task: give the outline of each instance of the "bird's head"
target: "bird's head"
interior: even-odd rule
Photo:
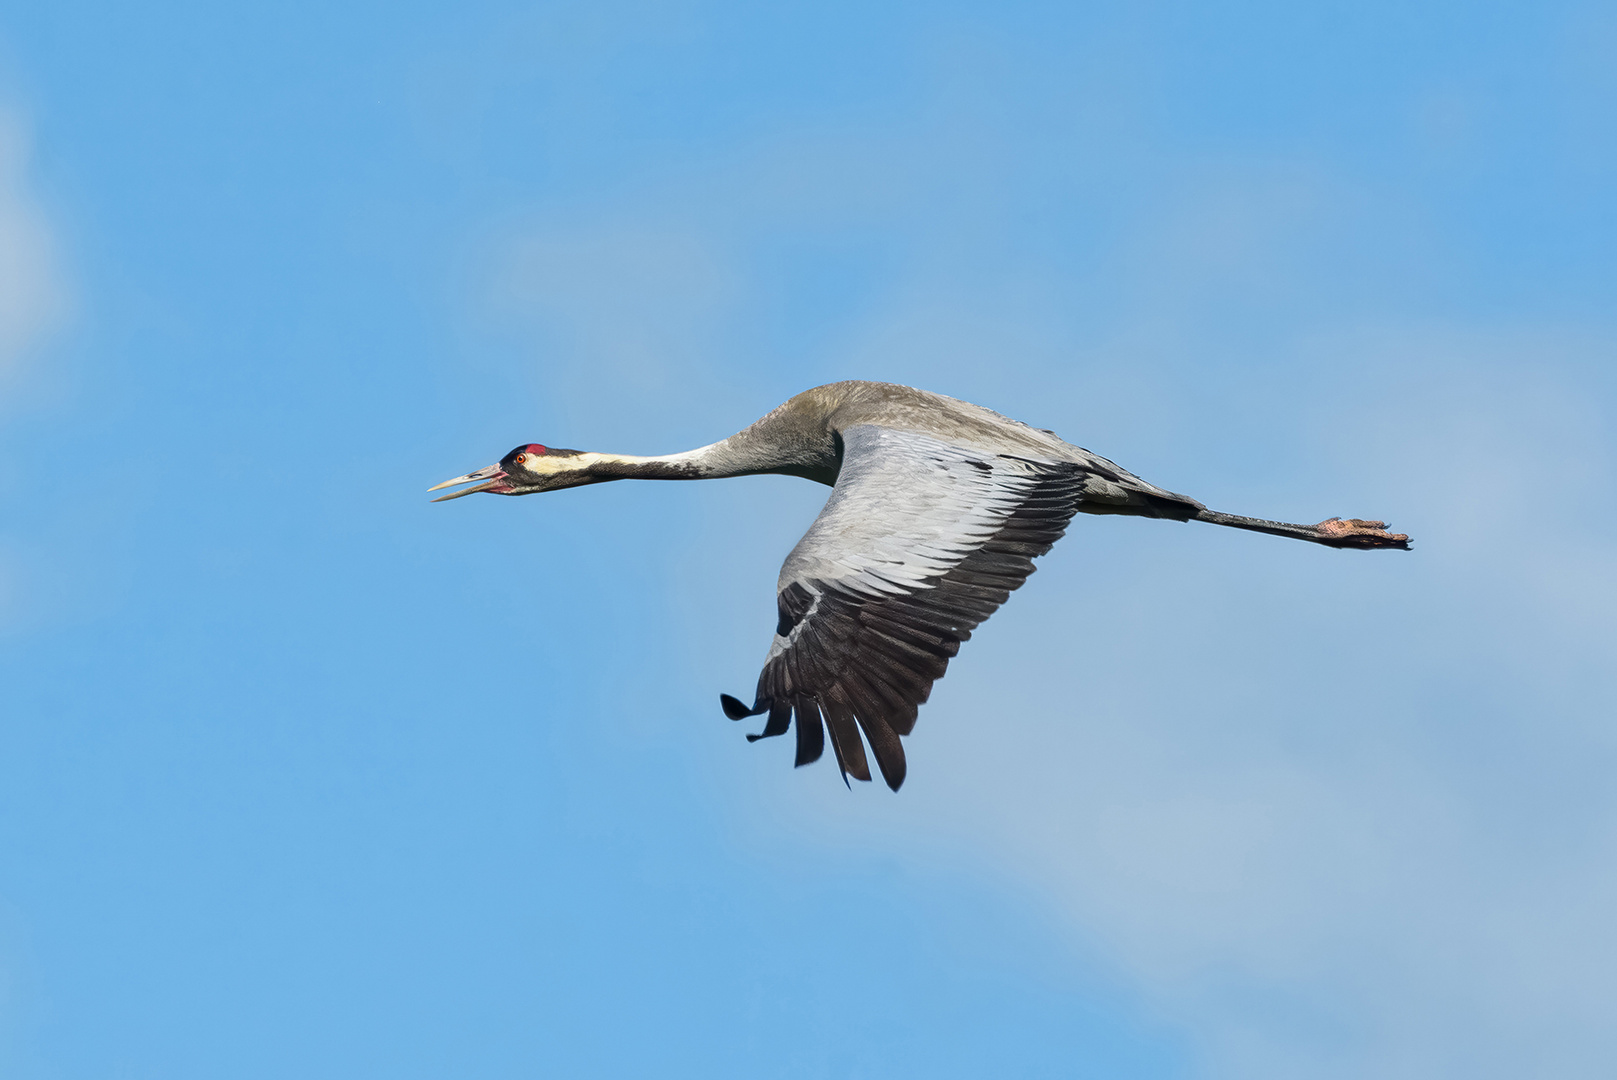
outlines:
[[[595,481],[587,469],[586,455],[574,450],[547,447],[534,443],[516,447],[495,464],[435,485],[429,492],[464,484],[473,485],[440,497],[431,501],[442,501],[480,492],[507,495],[521,495],[581,485]]]

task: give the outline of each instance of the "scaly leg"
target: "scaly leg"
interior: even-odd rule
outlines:
[[[1387,533],[1385,522],[1354,519],[1331,518],[1316,525],[1302,525],[1234,515],[1208,510],[1203,510],[1194,515],[1193,520],[1294,538],[1338,548],[1370,549],[1383,548],[1410,550],[1409,535]]]

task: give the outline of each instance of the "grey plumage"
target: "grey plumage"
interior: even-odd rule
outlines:
[[[736,435],[695,451],[649,458],[518,447],[500,463],[434,487],[485,481],[443,499],[479,491],[516,495],[619,479],[701,479],[765,473],[795,475],[833,486],[832,494],[810,529],[787,557],[776,586],[779,622],[751,705],[721,694],[723,709],[733,719],[768,714],[763,729],[749,740],[784,735],[796,721],[798,766],[821,757],[827,731],[843,778],[870,779],[865,744],[889,786],[897,791],[907,772],[901,737],[911,733],[919,708],[964,641],[1021,585],[1077,513],[1124,514],[1233,526],[1339,547],[1408,549],[1409,537],[1387,533],[1382,522],[1332,519],[1310,527],[1209,511],[1195,500],[1152,485],[1102,457],[977,405],[899,385],[844,381],[801,393]]]

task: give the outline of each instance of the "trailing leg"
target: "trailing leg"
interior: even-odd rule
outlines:
[[[1302,525],[1234,515],[1204,509],[1195,514],[1192,519],[1209,523],[1294,538],[1337,548],[1375,549],[1382,548],[1410,550],[1411,543],[1408,535],[1387,533],[1385,522],[1356,519],[1330,518],[1316,525]]]

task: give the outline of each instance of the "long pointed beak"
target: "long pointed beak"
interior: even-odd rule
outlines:
[[[429,492],[451,487],[462,484],[485,481],[474,486],[442,496],[431,501],[435,502],[448,500],[496,488],[507,478],[500,466],[496,464],[438,484],[428,489]]]

